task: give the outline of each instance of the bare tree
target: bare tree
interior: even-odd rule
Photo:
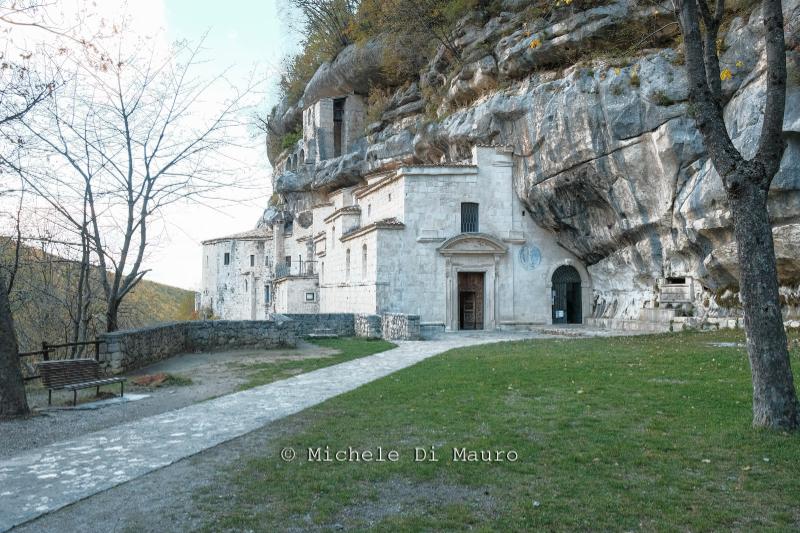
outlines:
[[[753,426],[758,427],[795,430],[800,426],[797,400],[780,306],[777,272],[771,224],[767,206],[768,193],[773,177],[777,173],[785,146],[782,130],[786,94],[786,60],[783,15],[780,0],[763,0],[762,7],[766,40],[767,86],[763,125],[757,151],[752,159],[746,160],[732,143],[724,122],[720,64],[717,49],[718,34],[725,10],[724,0],[717,0],[713,11],[706,0],[677,0],[680,27],[683,35],[691,102],[695,109],[696,121],[712,163],[722,179],[733,220],[740,270],[740,288],[753,388]]]
[[[21,119],[45,98],[51,88],[47,85],[37,87],[31,83],[30,71],[23,61],[29,57],[22,57],[22,62],[9,58],[11,48],[6,38],[0,51],[0,146],[4,147],[0,155],[0,179],[4,179],[0,186],[5,187],[5,179],[9,171],[17,168],[10,164],[13,156],[10,152],[17,149],[20,143],[10,132],[9,127]],[[19,237],[18,235],[15,253],[14,268],[10,275],[10,281],[0,272],[0,417],[26,415],[29,411],[19,361],[17,339],[8,299],[8,292],[15,276],[19,255]],[[20,5],[4,0],[0,0],[0,28],[8,35],[11,26],[19,23],[15,17],[36,8],[35,3]]]
[[[250,84],[239,90],[226,84],[227,100],[216,107],[209,103],[225,76],[203,79],[194,75],[203,41],[195,46],[178,42],[163,56],[156,45],[140,41],[131,48],[120,33],[107,48],[96,44],[84,60],[75,62],[67,84],[52,93],[42,107],[44,112],[21,120],[37,143],[31,150],[25,174],[28,187],[48,202],[87,244],[97,260],[97,269],[105,296],[106,331],[119,329],[119,310],[124,299],[148,272],[142,267],[150,238],[149,231],[165,207],[175,202],[206,197],[227,186],[243,186],[235,182],[236,160],[222,159],[222,150],[233,147],[230,130],[242,126],[238,116],[256,84]]]
[[[5,279],[0,274],[0,418],[25,415],[29,411],[22,374],[20,370],[17,341],[12,317],[7,296]]]

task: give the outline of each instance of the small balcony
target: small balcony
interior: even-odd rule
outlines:
[[[277,264],[275,270],[275,278],[294,277],[310,277],[316,275],[317,271],[317,261],[307,261],[299,260],[290,264],[284,263]]]

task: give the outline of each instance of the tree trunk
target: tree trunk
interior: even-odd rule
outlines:
[[[728,191],[728,200],[733,218],[740,270],[740,293],[743,307],[747,346],[752,373],[753,395],[753,427],[777,429],[797,429],[800,425],[798,414],[798,402],[794,385],[780,304],[772,229],[767,208],[767,191],[757,183],[769,183],[763,176],[744,176],[739,182],[741,186]],[[739,172],[758,172],[753,165],[746,165]]]
[[[18,345],[9,303],[5,279],[0,275],[0,418],[25,415],[29,413],[29,409],[27,401],[24,382],[19,364]]]
[[[107,301],[106,322],[106,332],[113,332],[118,330],[118,324],[119,302],[115,299],[111,299]]]

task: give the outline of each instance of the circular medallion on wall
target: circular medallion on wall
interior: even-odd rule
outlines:
[[[527,270],[535,270],[541,262],[542,258],[540,249],[531,243],[530,245],[526,245],[520,248],[518,256],[521,264]]]

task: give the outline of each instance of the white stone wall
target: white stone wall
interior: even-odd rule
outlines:
[[[305,162],[309,164],[315,164],[334,157],[334,123],[333,118],[334,98],[324,98],[310,106],[303,111],[303,136],[301,145],[305,156]],[[347,153],[349,147],[358,139],[364,136],[364,126],[365,108],[363,98],[357,95],[343,95],[345,99],[344,117],[342,133],[342,154]]]
[[[326,313],[339,312],[378,313],[376,280],[377,264],[376,252],[378,232],[374,231],[364,235],[348,239],[343,242],[337,239],[334,249],[327,251],[321,262],[325,262],[324,269],[320,263],[321,278],[320,285],[320,311]],[[350,249],[350,272],[348,277],[347,268],[347,253]],[[366,266],[363,260],[363,251],[366,245]]]
[[[492,314],[485,308],[484,321],[490,314],[495,328],[518,327],[551,323],[551,279],[554,270],[562,264],[572,264],[578,269],[584,282],[583,298],[584,316],[588,316],[591,308],[591,281],[586,271],[570,253],[558,246],[554,235],[536,226],[526,214],[513,189],[511,154],[495,147],[479,147],[474,150],[473,166],[426,166],[403,168],[401,177],[360,197],[357,202],[361,208],[361,227],[392,217],[405,222],[404,230],[377,229],[368,234],[341,242],[338,228],[333,251],[328,240],[325,255],[325,273],[321,288],[321,309],[328,312],[399,313],[419,315],[423,324],[448,324],[448,312],[452,313],[452,300],[448,311],[448,282],[460,270],[485,270],[484,306],[492,306]],[[453,257],[451,262],[460,266],[448,266],[448,258],[438,250],[446,240],[461,234],[461,202],[479,203],[479,233],[489,235],[507,249],[495,262],[492,255]],[[369,274],[366,282],[354,278],[359,273],[361,244],[368,239]],[[520,250],[525,246],[537,246],[542,261],[534,267],[520,260]],[[346,275],[346,251],[351,250],[350,280]]]
[[[282,314],[292,313],[293,314],[308,314],[320,312],[319,303],[319,289],[317,279],[310,277],[291,277],[280,279],[274,283],[275,303],[275,312]],[[313,294],[313,300],[307,300],[306,294]]]
[[[475,147],[472,165],[404,167],[394,177],[371,179],[367,187],[342,189],[330,195],[327,203],[314,207],[312,226],[302,229],[297,221],[284,233],[280,221],[273,228],[274,239],[265,248],[272,251],[274,261],[282,263],[289,254],[294,266],[299,259],[315,261],[316,277],[292,278],[274,283],[272,310],[283,313],[401,313],[420,316],[421,325],[457,328],[458,272],[484,272],[484,327],[489,328],[510,328],[552,323],[551,281],[554,270],[565,263],[575,266],[582,278],[583,317],[591,315],[591,278],[577,259],[558,245],[553,234],[535,225],[514,192],[512,154],[498,147]],[[223,241],[208,246],[209,264],[204,267],[204,303],[215,297],[215,313],[226,318],[251,318],[247,313],[255,306],[254,318],[261,318],[267,310],[263,305],[264,274],[248,269],[251,250],[245,242]],[[461,203],[473,202],[479,205],[478,234],[461,234]],[[540,262],[533,264],[519,253],[535,246]],[[256,247],[256,264],[263,265],[265,247],[262,242],[260,253]],[[231,252],[231,265],[221,268],[223,251]],[[380,225],[386,219],[397,219],[401,225]],[[316,291],[314,302],[305,300],[305,292]],[[357,203],[359,210],[346,209]]]
[[[364,136],[365,120],[365,105],[362,97],[355,95],[348,95],[345,104],[343,136],[343,153],[346,153],[356,140]]]
[[[361,225],[365,226],[378,221],[390,218],[396,218],[401,221],[404,221],[406,209],[406,199],[404,182],[405,178],[401,177],[378,188],[367,195],[358,199],[358,204],[361,209]]]
[[[270,261],[271,239],[258,239],[256,240],[230,240],[210,241],[203,245],[203,259],[201,299],[201,311],[208,310],[216,317],[232,320],[246,320],[265,319],[268,309],[265,299],[265,285],[269,283],[271,275]],[[224,261],[225,252],[230,254],[230,263],[225,266]],[[254,266],[249,263],[252,254]]]

